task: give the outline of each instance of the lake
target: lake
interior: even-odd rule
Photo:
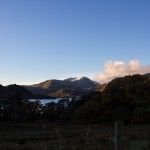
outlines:
[[[53,99],[30,99],[30,101],[36,101],[37,100],[41,102],[41,104],[45,105],[47,103],[53,102],[58,103],[59,100],[66,99],[70,101],[72,101],[73,98],[57,98]],[[81,98],[74,98],[74,100],[79,100]]]

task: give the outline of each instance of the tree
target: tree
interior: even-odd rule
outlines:
[[[98,117],[100,113],[99,104],[97,101],[90,101],[86,103],[77,109],[75,113],[75,118],[78,120],[87,121],[92,120]]]
[[[43,106],[43,114],[42,114],[44,121],[45,119],[53,121],[56,120],[57,114],[57,104],[53,102],[51,102],[44,105],[46,106]]]

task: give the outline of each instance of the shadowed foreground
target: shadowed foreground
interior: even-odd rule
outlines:
[[[1,133],[0,136],[0,149],[3,150],[114,150],[115,148],[115,133],[115,129],[113,125],[109,126],[95,125],[77,125],[69,124],[71,125],[65,124],[61,125],[52,123],[42,124],[44,123],[21,124],[14,124],[4,123],[6,124],[1,123],[0,126]],[[126,150],[133,150],[131,149],[140,150],[149,150],[149,136],[150,126],[132,126],[128,127],[124,127],[123,142],[123,148]]]

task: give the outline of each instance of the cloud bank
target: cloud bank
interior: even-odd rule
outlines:
[[[144,74],[150,72],[150,65],[141,66],[139,60],[132,60],[127,63],[126,63],[122,61],[109,61],[104,64],[104,70],[95,77],[93,78],[97,81],[101,83],[105,83],[108,82],[117,77],[121,77],[127,75],[140,74]]]

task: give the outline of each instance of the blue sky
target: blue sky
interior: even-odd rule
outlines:
[[[92,78],[96,75],[105,72],[105,68],[104,66],[108,61],[114,63],[117,61],[125,63],[125,67],[131,60],[139,61],[140,67],[147,67],[147,71],[149,69],[150,43],[150,0],[0,0],[0,79],[0,84],[6,85],[16,83],[27,83],[43,81],[49,79],[61,79],[73,76],[87,76]]]

